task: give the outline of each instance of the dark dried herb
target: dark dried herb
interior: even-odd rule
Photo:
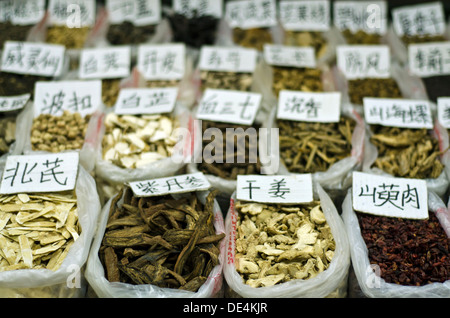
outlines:
[[[434,76],[423,78],[422,79],[426,89],[429,99],[437,104],[437,98],[450,96],[450,75],[442,75],[440,76]]]
[[[416,35],[418,36],[404,36],[401,38],[403,42],[407,45],[409,44],[422,43],[437,42],[441,42],[446,41],[445,37],[442,35],[428,35],[420,36]]]
[[[348,81],[348,90],[350,99],[353,104],[359,105],[363,105],[363,98],[366,97],[391,98],[401,98],[402,94],[400,89],[397,83],[394,79],[390,78],[385,79],[383,78],[368,78],[366,79],[357,79]]]
[[[32,100],[34,93],[35,83],[38,81],[48,81],[52,79],[50,77],[36,76],[25,74],[19,74],[3,72],[0,72],[0,96],[13,96],[25,94],[30,94]]]
[[[215,17],[207,15],[198,16],[195,11],[193,17],[188,17],[177,13],[168,16],[169,21],[173,32],[173,42],[181,42],[194,48],[199,48],[204,45],[211,45],[215,43],[216,37],[216,33],[219,20]]]
[[[0,48],[3,48],[5,42],[8,41],[26,41],[29,32],[33,26],[34,25],[15,25],[8,21],[9,22],[0,23]]]
[[[372,45],[381,44],[381,35],[374,33],[370,34],[360,30],[355,33],[347,29],[342,32],[342,34],[346,40],[347,44],[354,45],[358,44],[359,45]]]
[[[99,255],[109,281],[133,284],[151,284],[166,288],[175,288],[196,292],[201,285],[205,282],[212,269],[219,263],[219,253],[218,244],[226,234],[215,234],[213,208],[216,191],[210,192],[204,205],[200,201],[195,193],[190,193],[177,200],[168,195],[155,197],[135,197],[130,188],[125,187],[112,200],[108,220]],[[118,205],[119,200],[123,197],[123,203]]]
[[[147,42],[150,38],[155,32],[156,27],[154,25],[140,26],[135,26],[132,22],[126,21],[119,24],[111,24],[108,29],[106,36],[107,41],[112,45],[135,45]]]
[[[264,44],[273,43],[272,35],[269,28],[257,28],[247,29],[233,28],[232,33],[233,43],[243,46],[243,47],[254,48],[262,52]]]
[[[202,162],[198,165],[198,169],[204,173],[214,175],[225,179],[236,180],[238,175],[260,174],[261,168],[261,164],[259,160],[258,149],[258,133],[259,125],[248,126],[226,123],[221,123],[203,120],[202,125],[203,134],[209,128],[214,128],[219,129],[222,133],[222,140],[213,138],[209,139],[204,137],[202,150],[203,156]],[[228,158],[226,149],[227,145],[232,149]],[[210,152],[213,158],[206,157]],[[219,157],[222,162],[219,162]]]
[[[450,241],[434,213],[430,211],[428,220],[418,220],[384,217],[365,214],[357,212],[361,233],[369,252],[370,263],[379,266],[381,276],[387,283],[391,283],[409,286],[421,286],[435,282],[442,283],[450,279]]]

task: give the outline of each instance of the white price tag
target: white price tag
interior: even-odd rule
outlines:
[[[390,53],[388,45],[341,45],[337,47],[337,64],[339,68],[348,79],[369,78],[390,78]]]
[[[258,93],[254,93],[230,90],[212,89],[207,88],[204,93],[199,105],[196,116],[198,119],[246,125],[252,125],[258,111],[262,99],[262,95]]]
[[[450,97],[441,97],[437,98],[437,110],[438,120],[441,125],[445,128],[450,129]]]
[[[264,57],[266,62],[270,65],[283,66],[287,67],[308,68],[316,68],[316,62],[314,48],[312,47],[287,46],[281,45],[265,44],[263,48]]]
[[[334,19],[333,17],[334,24],[338,30],[350,30],[353,34],[361,30],[370,34],[385,34],[387,30],[387,6],[386,1],[334,1]]]
[[[195,173],[193,174],[188,174],[156,179],[132,182],[128,183],[135,195],[139,197],[160,196],[170,194],[184,193],[198,191],[203,191],[208,190],[211,186],[203,173]]]
[[[24,95],[12,96],[0,96],[0,112],[5,112],[17,110],[22,109],[26,104],[30,98],[30,94],[22,94]]]
[[[36,117],[42,114],[48,114],[56,116],[61,116],[65,109],[73,113],[80,113],[83,117],[96,111],[102,103],[102,84],[100,80],[91,80],[89,81],[71,81],[49,82],[37,82],[35,86],[34,109],[34,116]]]
[[[316,0],[312,1],[304,0],[299,1],[279,1],[279,16],[280,22],[284,29],[291,31],[326,31],[330,29],[330,0]]]
[[[225,13],[225,18],[231,28],[240,28],[242,29],[259,28],[275,26],[277,23],[277,12],[275,0],[243,0],[241,1],[230,1],[226,2]]]
[[[127,77],[130,73],[130,46],[120,46],[118,47],[84,49],[81,51],[79,71],[79,79],[93,79],[122,78]]]
[[[167,87],[169,88],[127,88],[121,89],[115,106],[115,113],[120,114],[150,114],[171,113],[175,105],[178,93],[178,88]]]
[[[183,78],[185,71],[185,44],[161,44],[155,45],[145,44],[138,47],[137,68],[146,80],[179,80]]]
[[[353,209],[360,212],[382,216],[403,218],[408,219],[428,219],[428,193],[426,181],[417,179],[388,177],[359,172],[353,172],[352,197]]]
[[[277,119],[312,122],[321,122],[328,123],[339,122],[340,116],[341,92],[323,92],[323,93],[280,90],[278,101],[277,115]]]
[[[79,160],[79,152],[66,152],[56,154],[49,154],[8,156],[6,162],[1,180],[0,193],[5,194],[39,192],[57,192],[75,189]]]
[[[108,12],[108,19],[111,24],[120,24],[126,21],[130,22],[137,26],[150,25],[158,24],[161,19],[161,0],[106,0],[106,8]]]
[[[77,28],[89,26],[93,26],[95,22],[96,14],[96,1],[92,0],[49,0],[48,8],[49,16],[49,24],[52,25],[66,26],[70,28]]]
[[[41,21],[44,16],[45,12],[45,0],[15,0],[12,8],[11,23],[17,25],[32,25],[36,24]]]
[[[207,46],[202,46],[200,52],[199,65],[199,69],[203,70],[214,71],[236,72],[251,73],[255,70],[258,54],[257,50],[251,48],[229,47]]]
[[[6,41],[2,53],[2,61],[1,70],[4,72],[33,75],[53,77],[61,75],[63,67],[65,48],[63,45],[50,44],[26,42]]]
[[[426,3],[396,8],[392,9],[392,21],[394,30],[398,36],[413,36],[436,35],[444,34],[446,28],[444,10],[441,2],[433,2],[431,3]]]
[[[435,43],[412,44],[408,45],[408,56],[409,66],[412,73],[420,77],[424,77],[444,75],[450,74],[450,42],[433,42]]]
[[[422,128],[433,129],[433,123],[429,101],[423,100],[389,99],[381,98],[373,98],[365,97],[363,99],[365,120],[369,124],[377,124],[390,127],[396,127],[417,129]]]
[[[313,201],[313,195],[312,178],[311,174],[295,174],[291,175],[277,175],[273,176],[263,175],[237,175],[237,181],[236,198],[239,200],[266,203],[278,203],[293,204],[308,203]]]
[[[223,14],[223,0],[173,0],[172,2],[173,10],[178,13],[190,18],[194,16],[194,10],[197,14],[197,16],[206,16],[206,15],[215,17],[220,19]]]

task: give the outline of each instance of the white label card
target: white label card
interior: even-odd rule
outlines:
[[[424,77],[444,75],[450,74],[450,42],[433,42],[435,43],[412,44],[408,45],[408,56],[409,66],[412,73],[420,77]]]
[[[437,110],[438,120],[440,124],[444,127],[448,129],[450,129],[450,97],[440,97],[438,98],[437,99]]]
[[[389,177],[359,172],[353,172],[352,197],[353,205],[353,209],[360,212],[382,216],[403,218],[408,219],[428,219],[428,193],[426,181],[418,179]]]
[[[6,162],[2,177],[0,189],[0,193],[5,194],[39,192],[57,192],[75,189],[79,160],[79,152],[63,152],[65,153],[51,154],[27,155],[18,155],[8,156]]]
[[[178,88],[167,87],[169,88],[127,88],[121,89],[115,106],[115,113],[120,114],[150,114],[171,113],[175,105],[178,93]]]
[[[22,109],[26,104],[30,98],[30,94],[22,94],[24,95],[12,96],[0,96],[0,112],[5,112],[17,110]]]
[[[44,16],[46,10],[45,5],[46,5],[45,0],[14,0],[12,5],[9,8],[11,11],[9,15],[9,19],[13,25],[29,25],[36,24],[41,21]],[[9,2],[7,1],[0,1],[6,4]],[[2,12],[2,8],[0,6],[0,12]],[[5,20],[0,20],[1,21],[7,21]]]
[[[284,29],[290,31],[326,31],[330,29],[330,0],[317,0],[313,1],[303,0],[301,1],[279,1],[279,16],[280,22]]]
[[[272,176],[266,175],[237,175],[237,181],[236,198],[239,200],[250,201],[264,203],[284,203],[288,204],[303,203],[308,203],[313,201],[313,197],[312,178],[311,174],[295,174],[291,175],[276,175]]]
[[[277,15],[276,4],[274,0],[244,0],[242,1],[227,1],[225,9],[225,19],[231,28],[239,28],[244,29],[269,27],[277,25]]]
[[[161,44],[155,45],[145,44],[138,47],[137,68],[146,80],[179,80],[183,78],[185,71],[185,44]]]
[[[64,45],[24,42],[6,41],[2,53],[2,61],[1,70],[4,72],[53,77],[61,75],[63,67],[65,49]]]
[[[265,61],[270,65],[303,68],[303,67],[310,68],[315,68],[316,66],[315,52],[313,47],[309,47],[289,46],[279,45],[265,44],[263,48]]]
[[[10,21],[12,16],[13,8],[13,0],[3,0],[5,1],[0,1],[0,22],[3,22]]]
[[[446,26],[443,6],[441,2],[433,2],[431,3],[426,3],[402,7],[392,9],[392,21],[394,30],[398,36],[409,36],[438,35],[444,34]]]
[[[324,122],[326,123],[339,122],[340,116],[341,92],[326,92],[322,93],[280,90],[278,101],[277,118],[279,119],[312,122]]]
[[[172,2],[173,10],[178,13],[190,18],[194,16],[194,10],[197,14],[197,16],[206,16],[204,15],[212,16],[217,18],[221,18],[223,14],[223,0],[173,0]]]
[[[108,19],[111,24],[120,24],[126,21],[130,22],[137,26],[152,25],[159,23],[161,19],[161,0],[106,0],[106,8],[108,11]]]
[[[88,81],[69,81],[47,82],[37,82],[35,86],[34,109],[34,116],[36,117],[42,114],[49,114],[55,116],[61,116],[65,110],[75,113],[75,112],[80,113],[83,117],[96,111],[102,104],[102,84],[100,80],[90,80]]]
[[[256,49],[248,48],[232,47],[202,46],[200,51],[199,66],[200,70],[216,71],[235,72],[252,73],[255,69],[258,56],[258,53]]]
[[[81,51],[79,71],[79,79],[85,79],[122,78],[129,76],[130,72],[131,55],[130,54],[131,51],[129,46],[121,46],[119,47],[98,48],[88,49],[84,49]]]
[[[262,99],[262,95],[258,93],[254,93],[238,91],[217,89],[211,89],[207,88],[204,92],[202,99],[199,104],[196,116],[198,119],[246,125],[252,125],[258,111]]]
[[[341,45],[337,47],[337,64],[339,68],[348,79],[369,78],[390,78],[390,53],[388,45]]]
[[[66,26],[70,28],[77,28],[89,26],[93,26],[95,22],[96,16],[96,1],[92,0],[49,0],[48,8],[49,16],[49,24],[52,25]]]
[[[377,124],[390,127],[396,127],[417,129],[422,128],[433,129],[434,126],[429,102],[425,100],[388,99],[382,98],[371,98],[365,97],[363,99],[365,120],[369,124]]]
[[[194,173],[192,174],[178,175],[170,177],[148,180],[131,182],[128,183],[135,195],[139,197],[160,196],[168,194],[184,193],[198,191],[203,191],[208,190],[211,186],[203,173]]]
[[[353,33],[360,31],[360,30],[370,34],[385,34],[387,30],[387,6],[386,1],[334,1],[334,24],[338,30],[349,30]]]

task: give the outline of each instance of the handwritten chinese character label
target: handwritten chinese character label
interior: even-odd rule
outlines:
[[[13,9],[13,0],[6,0],[4,1],[0,1],[0,22],[6,22],[11,20]]]
[[[117,47],[86,49],[81,50],[79,73],[79,79],[92,79],[115,78],[122,78],[127,77],[130,73],[130,46],[123,46]]]
[[[206,45],[201,47],[199,61],[199,70],[234,72],[239,72],[252,73],[255,69],[258,56],[258,53],[256,49],[249,48],[229,47],[207,46]]]
[[[102,102],[102,98],[101,94],[102,90],[102,84],[100,80],[89,80],[84,81],[69,81],[47,82],[37,82],[35,86],[34,109],[35,118],[41,114],[49,114],[59,116],[63,114],[64,110],[80,113],[83,117],[88,114],[91,114],[99,108]]]
[[[450,97],[441,97],[437,98],[437,110],[438,120],[441,125],[445,128],[450,129]]]
[[[423,100],[391,99],[379,98],[372,98],[366,97],[363,99],[364,109],[364,113],[365,119],[368,124],[378,124],[390,127],[415,128],[422,128],[433,129],[433,123],[429,101]]]
[[[353,34],[361,30],[370,34],[385,34],[387,30],[387,8],[386,1],[334,1],[334,13],[333,18],[334,24],[338,30],[350,30]]]
[[[88,26],[93,26],[95,22],[96,14],[96,1],[92,0],[49,0],[48,6],[49,18],[49,25],[57,25],[71,27],[76,27],[78,28]]]
[[[108,0],[106,2],[106,7],[108,11],[108,19],[111,24],[120,24],[126,21],[130,22],[137,26],[152,25],[159,23],[161,19],[161,0]]]
[[[0,112],[4,112],[22,109],[26,104],[30,98],[30,94],[22,94],[24,95],[12,96],[0,96]]]
[[[390,78],[390,53],[388,45],[341,45],[337,47],[337,64],[339,68],[348,79],[369,78]]]
[[[277,118],[279,119],[299,121],[314,122],[323,122],[328,123],[335,122],[339,122],[340,116],[341,92],[329,92],[317,93],[303,92],[297,91],[281,90],[279,96],[278,101]]]
[[[313,47],[307,47],[289,46],[279,45],[265,44],[263,48],[264,58],[266,62],[270,65],[293,67],[304,68],[302,67],[311,68],[315,68],[316,66],[315,52]]]
[[[168,87],[166,88],[127,88],[121,89],[115,106],[115,113],[120,114],[150,114],[171,113],[175,105],[178,93],[178,88],[174,87]]]
[[[206,15],[215,17],[221,19],[223,12],[223,0],[173,0],[172,3],[173,10],[178,13],[190,18],[194,16],[194,10],[197,14],[197,16],[202,16]]]
[[[6,41],[2,53],[2,63],[1,68],[2,72],[35,75],[53,77],[61,75],[63,67],[65,48],[63,45],[50,44],[26,42]]]
[[[9,8],[11,11],[9,15],[11,23],[15,25],[32,25],[36,24],[41,21],[45,13],[45,0],[14,0]],[[1,1],[7,3],[10,1]]]
[[[77,177],[79,158],[79,152],[63,152],[65,153],[49,154],[8,156],[6,162],[3,173],[0,188],[0,193],[5,194],[39,192],[54,192],[70,190],[74,189]]]
[[[311,174],[294,174],[292,175],[277,175],[273,176],[263,175],[238,175],[237,180],[236,198],[239,200],[250,201],[265,203],[284,203],[288,204],[301,203],[307,203],[313,201],[312,177]]]
[[[412,73],[420,77],[426,77],[440,75],[450,75],[450,42],[433,42],[435,43],[411,44],[408,47],[408,52],[409,66]]]
[[[396,8],[392,9],[392,21],[394,30],[398,36],[409,36],[438,35],[444,34],[446,26],[443,6],[441,2],[433,2],[431,3],[426,3]]]
[[[179,80],[183,78],[185,70],[185,44],[161,44],[153,45],[149,44],[139,45],[137,60],[137,68],[146,80]]]
[[[195,173],[191,174],[180,175],[169,177],[133,182],[129,182],[129,185],[135,195],[139,197],[158,196],[169,194],[183,193],[208,190],[211,186],[203,173]]]
[[[428,218],[428,192],[425,180],[404,178],[389,177],[360,172],[353,172],[352,197],[353,205],[353,209],[360,212],[389,217],[397,217],[411,219],[424,219]]]
[[[207,120],[237,124],[252,125],[260,105],[262,97],[260,93],[252,93],[239,91],[216,89],[208,89],[205,90],[197,111],[197,119]]]
[[[225,9],[225,19],[231,28],[238,28],[245,29],[275,26],[277,24],[276,9],[276,4],[274,0],[245,0],[241,1],[227,1]]]
[[[326,31],[330,29],[330,0],[317,0],[313,1],[303,0],[301,1],[279,1],[279,15],[281,24],[285,30],[294,31]]]

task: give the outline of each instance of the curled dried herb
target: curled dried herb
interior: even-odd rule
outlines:
[[[270,29],[266,28],[257,28],[247,29],[233,28],[232,33],[233,43],[243,46],[243,47],[254,48],[262,52],[264,44],[273,43],[272,35]]]

